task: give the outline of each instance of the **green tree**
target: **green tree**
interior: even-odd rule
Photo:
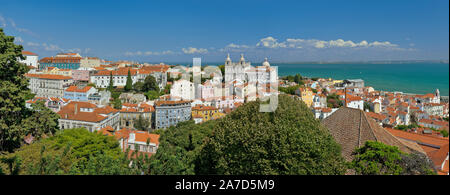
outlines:
[[[114,88],[113,79],[112,71],[110,71],[110,75],[109,84],[107,88],[108,91],[112,92]]]
[[[151,75],[150,75],[145,78],[143,86],[143,90],[141,90],[146,92],[151,90],[159,92],[160,90],[155,78]]]
[[[303,83],[302,79],[303,81],[303,79],[301,75],[300,74],[296,74],[294,77],[293,81],[300,85],[304,84]]]
[[[112,137],[90,132],[83,128],[76,129],[67,129],[58,132],[55,136],[40,140],[32,144],[23,146],[13,153],[2,155],[0,159],[11,159],[15,158],[20,160],[22,166],[15,171],[20,174],[44,175],[75,174],[128,174],[130,171],[127,166],[129,162],[124,154],[121,150],[118,142]],[[0,166],[4,171],[11,163],[0,162]],[[5,171],[7,175],[13,173],[10,171]]]
[[[403,171],[403,170],[400,164],[402,152],[396,147],[383,144],[384,143],[373,141],[367,141],[364,146],[356,149],[354,153],[355,156],[350,165],[350,168],[356,171],[357,174],[368,175],[400,175]]]
[[[142,116],[143,115],[139,115],[138,119],[134,119],[134,128],[138,130],[147,131],[149,131],[151,129],[150,124],[151,126],[151,122],[149,120],[145,120]]]
[[[156,175],[191,175],[195,174],[195,162],[202,147],[203,141],[204,139],[212,134],[212,131],[215,127],[216,121],[212,120],[201,124],[195,124],[194,121],[189,121],[178,123],[176,127],[171,127],[165,131],[160,131],[160,144],[156,154],[150,159],[150,166],[151,174]]]
[[[120,99],[116,98],[115,100],[114,98],[113,104],[113,108],[116,109],[121,109],[122,108],[122,104]]]
[[[149,91],[146,93],[145,94],[149,100],[154,100],[159,98],[161,94],[159,92],[155,91],[151,90],[153,91]]]
[[[124,90],[128,92],[129,91],[132,89],[132,83],[133,85],[132,81],[130,69],[128,69],[128,74],[127,78],[126,85],[124,88]]]
[[[144,83],[140,81],[138,82],[136,82],[133,86],[133,90],[136,92],[143,92],[146,91],[142,89],[144,89]]]
[[[30,113],[25,106],[25,101],[30,92],[28,88],[28,80],[24,75],[28,69],[26,65],[18,62],[18,59],[25,59],[21,53],[24,47],[14,44],[14,37],[5,35],[2,29],[0,27],[0,151],[11,151],[14,149],[19,147],[27,131],[22,125],[24,117],[25,119]]]
[[[23,124],[24,128],[28,130],[27,135],[30,134],[37,139],[39,139],[43,136],[45,135],[50,136],[54,134],[58,129],[59,131],[58,123],[59,115],[54,112],[48,108],[44,106],[44,101],[38,101],[34,104],[32,104],[32,108],[33,110],[31,116],[30,116],[24,120]]]
[[[354,153],[355,157],[349,164],[349,168],[354,170],[357,174],[368,175],[414,175],[435,174],[436,171],[433,164],[426,155],[416,152],[409,154],[402,152],[395,146],[386,145],[380,142],[372,141],[367,141],[364,146],[356,149]]]
[[[345,170],[345,164],[340,152],[340,147],[335,141],[326,128],[319,123],[314,117],[307,106],[302,102],[285,95],[280,95],[277,110],[273,112],[259,112],[260,101],[251,102],[239,107],[230,114],[218,121],[211,136],[207,138],[196,162],[196,173],[205,174],[247,175],[252,174],[266,175],[279,174],[286,175],[290,174],[299,175],[316,175],[343,174]]]

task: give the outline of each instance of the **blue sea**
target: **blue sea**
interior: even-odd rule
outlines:
[[[331,78],[339,80],[344,79],[363,79],[365,82],[365,86],[373,86],[376,90],[391,91],[397,91],[407,93],[420,94],[433,93],[436,89],[440,90],[442,96],[449,96],[449,63],[427,62],[415,62],[407,63],[403,62],[401,63],[333,63],[325,64],[313,63],[309,64],[305,63],[271,63],[271,66],[278,66],[278,70],[279,76],[294,75],[298,73],[304,76],[312,78],[316,77],[325,78]],[[224,63],[207,63],[210,65],[219,65]],[[261,63],[252,63],[253,66],[257,66]],[[180,63],[188,66],[188,63]]]
[[[371,64],[367,63],[357,64],[291,64],[287,63],[285,64],[272,64],[278,67],[279,76],[293,75],[299,72],[302,76],[339,79],[363,79],[365,82],[365,86],[373,86],[376,90],[391,91],[398,91],[406,93],[423,94],[432,93],[438,88],[442,96],[449,96],[449,63],[409,63],[387,64]]]

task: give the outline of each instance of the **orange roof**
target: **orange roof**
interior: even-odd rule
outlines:
[[[386,116],[385,115],[372,112],[366,112],[366,115],[372,118],[376,119],[380,121],[382,121],[388,117]]]
[[[128,70],[130,70],[130,74],[132,75],[136,75],[137,74],[137,70],[136,69],[126,68],[119,68],[121,69],[111,71],[109,70],[102,70],[95,74],[93,75],[96,76],[110,76],[112,72],[113,77],[114,76],[118,76],[116,75],[124,76],[128,75]]]
[[[348,94],[346,96],[346,101],[349,102],[356,101],[360,101],[363,99],[361,97]]]
[[[208,106],[198,105],[192,108],[192,110],[206,111],[207,110],[217,110],[217,108],[212,106]]]
[[[170,105],[177,104],[182,104],[192,102],[190,101],[157,101],[154,103],[156,107],[157,106]]]
[[[73,78],[69,76],[58,75],[48,74],[47,74],[25,74],[26,77],[31,77],[43,79],[60,80],[69,80]]]
[[[68,87],[65,91],[70,92],[75,92],[84,93],[88,91],[93,87],[91,86],[86,86],[82,88],[78,88],[77,86],[72,86]]]
[[[82,102],[72,101],[65,106],[61,108],[61,110],[56,114],[60,115],[60,119],[64,119],[81,121],[94,122],[99,122],[107,118],[107,116],[103,116],[106,114],[118,112],[118,111],[109,106],[104,106],[106,107],[99,108],[94,104],[86,102]],[[94,110],[91,112],[80,112],[81,108],[90,108]]]
[[[22,51],[22,55],[29,56],[38,56],[38,55],[32,52],[28,51]]]
[[[396,136],[397,137],[408,140],[417,142],[418,144],[425,145],[423,144],[439,147],[441,147],[449,144],[449,139],[447,138],[442,138],[434,136],[427,135],[414,133],[394,129],[390,128],[384,128],[387,130],[392,134]]]

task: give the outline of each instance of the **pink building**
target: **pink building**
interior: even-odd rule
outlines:
[[[79,68],[81,69],[73,70],[72,71],[72,76],[74,81],[82,81],[89,82],[90,75],[90,71],[89,69],[85,69]]]

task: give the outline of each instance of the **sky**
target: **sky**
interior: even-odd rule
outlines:
[[[25,50],[37,53],[41,58],[55,55],[60,52],[77,52],[84,56],[98,57],[110,60],[130,60],[142,62],[189,62],[194,57],[202,57],[204,62],[222,62],[229,52],[233,61],[237,61],[242,52],[246,59],[256,63],[262,62],[266,56],[272,62],[339,61],[417,60],[449,60],[449,0],[316,0],[312,1],[254,0],[216,0],[212,1],[188,0],[179,1],[163,0],[142,1],[136,0],[117,1],[95,0],[88,1],[24,0],[2,1],[0,8],[0,26],[6,34],[15,36],[17,44],[23,45]]]

